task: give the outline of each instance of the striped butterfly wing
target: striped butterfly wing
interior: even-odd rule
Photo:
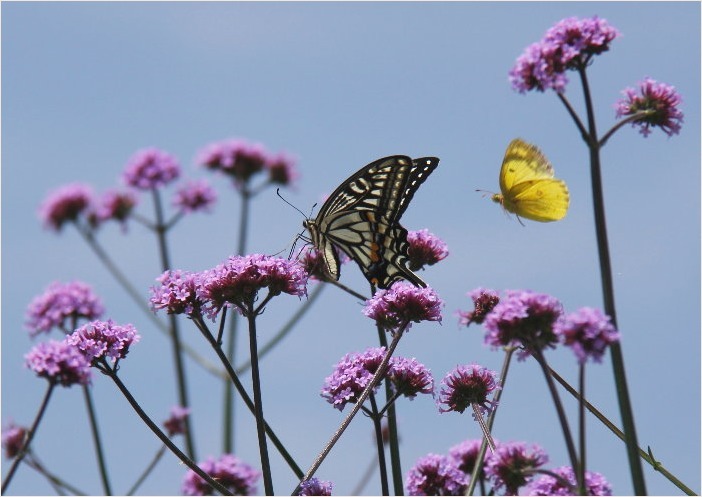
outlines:
[[[418,188],[438,165],[439,159],[435,158],[411,159],[405,156],[391,156],[376,161],[364,167],[341,184],[329,197],[314,220],[306,220],[305,225],[311,235],[313,243],[323,256],[328,275],[336,281],[339,276],[339,261],[336,248],[340,249],[357,263],[369,281],[380,288],[387,288],[399,279],[405,279],[418,286],[427,286],[424,282],[406,267],[408,246],[406,229],[398,223]]]

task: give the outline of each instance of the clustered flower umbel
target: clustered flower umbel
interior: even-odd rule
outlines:
[[[631,121],[633,127],[640,127],[640,131],[646,138],[651,132],[651,128],[659,126],[667,135],[671,136],[680,132],[684,116],[679,107],[682,103],[682,99],[673,86],[662,83],[650,78],[645,78],[636,89],[629,87],[622,91],[624,98],[615,103],[616,117],[620,118],[639,114],[640,118]]]
[[[441,321],[441,310],[443,302],[432,288],[419,288],[409,283],[403,282],[398,282],[386,290],[380,290],[370,299],[366,303],[363,312],[366,316],[374,320],[384,329],[393,333],[400,332],[403,326],[407,330],[412,323],[424,321]]]
[[[464,495],[469,483],[469,476],[460,470],[455,460],[448,456],[431,453],[421,458],[417,462],[408,472],[405,483],[408,495],[427,496],[435,495],[451,496]]]
[[[550,475],[542,475],[538,478],[532,481],[527,488],[528,495],[543,496],[566,496],[573,495],[577,488],[576,478],[572,467],[568,466],[563,466],[549,470],[571,484],[566,486],[562,480]],[[595,496],[608,496],[612,495],[612,487],[600,473],[589,471],[585,471],[585,482],[586,495]]]
[[[256,495],[256,483],[260,476],[260,472],[254,469],[237,457],[231,454],[224,454],[217,459],[210,457],[204,461],[199,462],[198,466],[206,473],[226,488],[231,491],[232,495]],[[211,486],[192,470],[188,470],[183,480],[182,491],[184,495],[212,495],[214,490]]]
[[[331,496],[332,489],[333,485],[331,481],[320,480],[315,477],[300,483],[300,489],[297,495],[302,496]]]
[[[25,326],[29,331],[30,336],[34,337],[40,333],[48,333],[55,327],[66,333],[70,332],[79,319],[93,320],[99,318],[104,311],[103,304],[88,284],[80,281],[73,281],[67,283],[55,282],[51,283],[42,294],[33,299],[27,307]]]

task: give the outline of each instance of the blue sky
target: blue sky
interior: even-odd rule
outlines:
[[[30,424],[46,386],[23,367],[23,356],[33,345],[23,327],[25,307],[52,281],[84,280],[94,286],[115,322],[132,322],[143,335],[119,373],[156,420],[164,419],[176,399],[169,344],[122,291],[71,228],[58,236],[41,228],[36,209],[50,190],[73,181],[91,183],[99,192],[116,185],[127,160],[138,149],[154,145],[178,156],[187,177],[208,177],[221,195],[216,212],[187,217],[171,235],[174,265],[192,271],[212,267],[236,251],[238,200],[227,183],[194,166],[194,156],[209,142],[238,136],[296,155],[302,179],[285,197],[305,212],[352,172],[382,155],[440,156],[440,166],[421,188],[402,220],[407,229],[427,228],[448,242],[450,258],[420,274],[445,300],[443,324],[417,324],[403,340],[397,354],[416,357],[441,378],[456,365],[476,362],[498,370],[503,357],[483,346],[481,328],[459,329],[454,311],[471,308],[466,292],[476,287],[527,288],[559,297],[568,312],[583,306],[602,307],[586,148],[558,99],[552,93],[519,95],[510,88],[506,76],[519,53],[562,17],[600,15],[624,34],[588,69],[600,132],[615,123],[613,105],[622,90],[647,76],[674,85],[684,98],[685,123],[680,135],[670,138],[657,130],[647,140],[629,126],[618,132],[602,151],[604,187],[619,322],[640,444],[697,492],[700,487],[700,5],[696,2],[401,3],[165,3],[2,3],[2,419]],[[318,396],[323,380],[343,354],[375,346],[375,331],[357,304],[329,287],[291,335],[262,362],[266,418],[305,469],[343,417]],[[516,136],[538,144],[570,187],[572,207],[563,222],[522,226],[474,189],[498,190],[498,172],[506,144]],[[80,390],[58,391],[36,439],[35,449],[46,466],[89,493],[100,493]],[[496,438],[540,443],[550,454],[552,467],[568,464],[554,410],[535,364],[514,363],[495,426]],[[159,445],[106,378],[94,377],[94,390],[116,493],[124,493]],[[468,415],[439,414],[430,398],[398,405],[404,471],[427,452],[446,453],[451,446],[480,433]],[[125,234],[114,226],[101,233],[101,242],[144,295],[160,272],[154,239],[136,224]],[[248,252],[275,253],[284,249],[301,227],[301,216],[268,190],[254,200]],[[191,362],[188,367],[199,459],[220,453],[221,384]],[[372,455],[371,423],[359,417],[317,474],[334,482],[337,495],[350,492]],[[618,494],[632,493],[623,445],[590,420],[589,469],[604,473]],[[602,365],[588,370],[588,398],[618,424],[619,418],[608,355]],[[166,456],[142,493],[178,493],[184,469],[174,457]],[[262,318],[259,341],[273,334],[300,303],[293,297],[279,297]],[[258,467],[253,421],[242,412],[236,454]],[[41,494],[52,489],[26,467],[15,477],[10,494]],[[574,383],[577,371],[570,350],[557,350],[549,355],[556,369]],[[295,479],[281,461],[273,457],[276,493],[290,493]],[[676,494],[675,487],[645,465],[650,494]],[[342,267],[342,281],[361,291],[368,289],[356,266]],[[580,86],[573,77],[566,93],[580,113],[583,109]],[[207,354],[196,330],[184,324],[190,344]],[[366,492],[380,492],[375,478]],[[140,212],[150,215],[145,197]]]

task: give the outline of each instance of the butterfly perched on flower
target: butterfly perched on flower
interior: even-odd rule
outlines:
[[[372,285],[382,289],[389,288],[396,280],[405,279],[417,286],[426,287],[425,283],[406,267],[408,256],[407,230],[398,223],[418,188],[438,165],[440,159],[433,157],[414,159],[400,154],[379,159],[362,168],[342,183],[327,199],[315,219],[307,219],[303,224],[310,234],[312,243],[322,256],[324,271],[329,278],[335,281],[339,279],[339,249],[357,263],[365,276]]]
[[[495,202],[501,204],[505,210],[521,217],[541,222],[548,222],[560,220],[566,215],[569,205],[569,192],[565,182],[554,177],[554,170],[551,164],[542,152],[535,146],[520,139],[515,139],[508,145],[500,172],[499,179],[501,193],[492,195],[491,199]]]

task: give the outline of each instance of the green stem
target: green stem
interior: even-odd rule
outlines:
[[[143,482],[153,470],[162,457],[165,452],[166,447],[163,445],[159,447],[159,448],[152,460],[126,494],[128,496],[132,496]]]
[[[579,458],[580,462],[579,471],[576,475],[577,487],[579,494],[577,495],[587,495],[585,485],[586,463],[586,425],[585,406],[582,400],[578,404],[579,434],[579,450],[580,448]],[[581,400],[585,398],[585,364],[584,362],[579,365],[579,391]]]
[[[352,409],[335,433],[332,436],[305,475],[302,481],[308,480],[313,477],[319,467],[343,434],[370,394],[385,374],[391,357],[398,345],[401,338],[409,323],[405,323],[394,336],[392,341],[380,365],[364,390],[356,401]],[[300,489],[299,483],[291,495],[297,495]]]
[[[258,355],[256,331],[256,314],[253,309],[253,304],[248,304],[247,315],[249,334],[251,365],[252,384],[254,401],[256,424],[265,492],[268,497],[274,495],[273,490],[272,478],[266,438],[265,430],[264,426],[265,422],[263,414],[260,374],[258,360]]]
[[[606,225],[601,172],[600,151],[590,91],[585,69],[583,66],[579,71],[587,110],[589,136],[587,142],[590,154],[591,183],[592,187],[594,212],[605,313],[610,316],[612,324],[618,329],[617,323],[609,248]],[[635,495],[646,495],[646,487],[642,467],[637,451],[638,445],[632,408],[628,390],[622,350],[619,342],[615,342],[610,346],[612,363],[617,394],[626,440],[627,451]]]
[[[178,321],[175,314],[168,315],[171,332],[172,348],[176,374],[178,399],[181,406],[187,408],[190,406],[189,402],[185,372],[185,368]],[[166,227],[161,199],[158,191],[155,187],[151,189],[154,204],[156,223],[155,231],[157,238],[162,268],[164,272],[172,268],[166,240]],[[192,459],[196,459],[190,415],[184,419],[184,434],[188,456]]]
[[[27,434],[27,437],[23,446],[15,458],[2,484],[0,491],[4,495],[19,465],[28,453],[32,441],[34,437],[48,405],[50,398],[55,386],[55,383],[50,382],[46,393],[36,416]]]
[[[30,450],[27,455],[27,456],[23,462],[47,479],[49,483],[54,489],[58,495],[65,495],[64,491],[67,491],[69,495],[87,495],[86,493],[69,484],[47,470],[34,454]]]
[[[192,460],[185,455],[151,419],[143,410],[139,404],[129,391],[121,380],[107,362],[103,359],[103,364],[98,369],[110,378],[125,397],[133,409],[142,420],[170,451],[199,476],[215,489],[224,495],[233,495],[229,490],[207,474]]]
[[[112,495],[112,493],[105,462],[104,451],[100,436],[93,402],[89,388],[86,384],[83,388],[84,398],[89,418],[97,459],[101,479],[105,495]]]
[[[380,472],[381,486],[381,491],[383,496],[389,496],[389,488],[387,474],[387,469],[383,439],[381,420],[382,418],[378,411],[377,403],[375,399],[375,395],[371,393],[369,396],[369,400],[371,405],[371,417],[374,427],[378,459],[378,467]]]

